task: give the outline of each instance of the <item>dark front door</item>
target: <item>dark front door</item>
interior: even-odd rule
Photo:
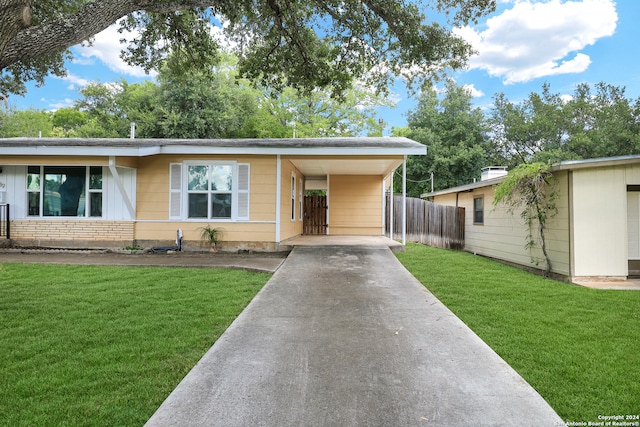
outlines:
[[[327,231],[327,196],[304,196],[304,209],[303,230],[303,234],[308,235],[326,235]]]

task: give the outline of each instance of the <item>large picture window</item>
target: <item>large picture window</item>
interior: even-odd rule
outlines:
[[[102,189],[102,167],[88,166],[29,166],[27,172],[27,191],[28,215],[49,217],[54,216],[77,217],[102,217],[103,196]]]

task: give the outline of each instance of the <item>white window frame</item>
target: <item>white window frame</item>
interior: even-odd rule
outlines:
[[[303,205],[304,197],[303,193],[304,189],[304,182],[301,178],[299,184],[299,199],[298,203],[299,211],[299,221],[303,222]]]
[[[169,219],[192,222],[225,222],[248,221],[250,209],[250,163],[239,163],[233,160],[189,160],[187,161],[170,163],[169,208]],[[231,217],[213,217],[211,210],[211,194],[218,194],[211,189],[211,171],[213,166],[230,166],[232,170],[232,180],[231,191],[223,191],[219,193],[231,193]],[[206,191],[202,190],[202,194],[207,194],[207,218],[189,218],[189,195],[199,193],[198,191],[189,191],[188,187],[189,173],[189,167],[204,166],[208,168],[209,180],[209,187]],[[240,169],[247,175],[240,179],[239,173]],[[238,206],[241,195],[243,201],[242,206]]]
[[[291,207],[290,205],[291,212],[291,221],[294,222],[296,221],[296,181],[297,181],[295,173],[291,173]]]
[[[484,225],[484,195],[482,194],[483,195],[477,194],[479,195],[474,195],[473,200],[473,224],[476,225]],[[476,209],[476,200],[480,200],[481,208],[482,209]],[[476,221],[478,219],[476,215],[479,212],[482,217],[480,221]]]

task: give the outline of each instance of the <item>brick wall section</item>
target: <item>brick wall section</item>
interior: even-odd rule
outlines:
[[[105,246],[125,246],[134,241],[134,221],[75,220],[70,219],[66,220],[15,220],[11,222],[11,239],[17,244],[43,246],[50,244],[57,246],[92,246],[100,247]]]

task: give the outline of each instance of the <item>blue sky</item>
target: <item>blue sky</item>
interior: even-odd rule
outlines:
[[[489,111],[494,94],[502,92],[513,102],[523,100],[532,92],[540,92],[543,84],[548,81],[554,94],[571,95],[577,84],[585,82],[593,85],[602,81],[613,85],[626,87],[627,98],[640,98],[640,26],[636,24],[640,15],[640,0],[498,0],[498,9],[474,26],[455,29],[457,33],[473,44],[478,53],[470,60],[468,69],[450,75],[460,85],[467,86],[474,96],[474,104]],[[123,78],[132,83],[148,78],[142,70],[127,66],[119,58],[119,35],[113,27],[97,35],[92,47],[73,47],[75,61],[67,64],[69,73],[65,78],[48,77],[43,88],[30,87],[26,97],[11,97],[10,104],[20,109],[33,108],[51,110],[71,105],[79,96],[79,89],[95,79],[103,82],[116,81]],[[379,113],[387,125],[386,135],[391,127],[406,126],[406,112],[415,107],[415,99],[408,97],[401,83],[392,88],[397,107],[380,109]]]

